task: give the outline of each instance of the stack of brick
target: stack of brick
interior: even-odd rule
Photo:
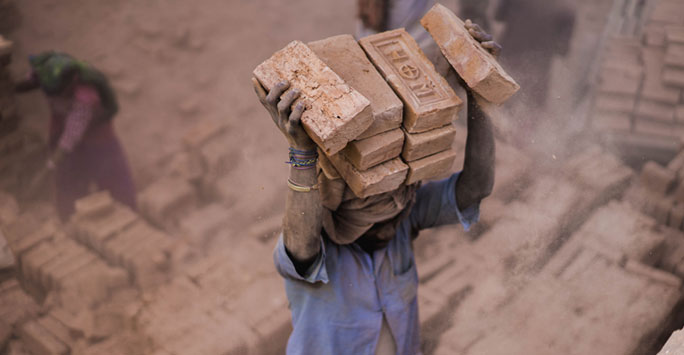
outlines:
[[[30,319],[35,318],[40,310],[39,306],[22,288],[19,282],[15,279],[10,279],[0,283],[0,328],[7,326],[12,328]]]
[[[500,283],[494,282],[488,285],[483,281],[473,282],[473,293],[466,300],[476,302],[478,289],[490,295],[489,306],[477,313],[464,308],[473,306],[467,302],[458,307],[458,313],[451,318],[451,328],[444,333],[435,354],[493,354],[497,353],[518,354],[532,354],[541,349],[551,353],[576,354],[592,353],[611,354],[646,353],[663,326],[668,323],[680,296],[681,281],[673,275],[650,267],[638,261],[649,248],[642,248],[632,257],[622,252],[622,231],[613,232],[605,226],[624,222],[625,218],[631,218],[636,212],[632,211],[626,215],[607,216],[603,214],[597,215],[590,222],[572,235],[539,274],[532,276],[532,280],[508,298]],[[624,231],[637,244],[643,229],[627,227]],[[605,211],[630,210],[625,204],[610,204]],[[530,233],[544,232],[518,227]],[[661,300],[657,305],[652,302],[653,296]],[[525,319],[525,327],[520,326],[520,319]],[[504,262],[504,268],[510,268],[509,262]],[[545,312],[538,312],[541,304]],[[497,253],[486,249],[485,253]],[[600,332],[595,331],[597,326],[601,328]]]
[[[653,217],[659,223],[678,230],[684,230],[684,174],[684,152],[682,152],[665,167],[653,161],[647,162],[642,168],[640,176],[632,184],[624,198],[644,213]]]
[[[284,78],[303,93],[300,100],[308,106],[301,120],[307,132],[318,145],[325,174],[332,179],[342,178],[356,196],[361,198],[393,190],[403,184],[410,184],[421,180],[444,176],[451,170],[456,154],[452,147],[455,131],[452,124],[462,103],[444,78],[436,72],[435,68],[408,33],[401,29],[377,34],[361,39],[358,43],[349,35],[333,37],[304,45],[296,40],[256,68],[253,74],[268,91]],[[473,60],[472,70],[464,72],[471,86],[487,99],[496,103],[504,102],[517,88],[517,84],[500,75],[502,71],[494,59],[477,44],[467,42],[467,57]],[[448,26],[463,26],[454,22]]]
[[[684,19],[677,14],[684,12],[684,5],[674,0],[654,0],[646,2],[643,13],[649,15],[641,20],[644,24],[641,37],[618,36],[610,39],[607,46],[599,76],[598,92],[594,100],[592,125],[602,131],[610,132],[610,136],[616,138],[616,142],[628,147],[639,143],[634,140],[648,140],[647,147],[653,146],[654,151],[648,153],[652,159],[663,161],[662,156],[671,158],[674,150],[678,150],[684,136],[684,76]],[[641,156],[644,152],[632,152]]]
[[[95,252],[110,264],[126,269],[133,283],[144,289],[159,285],[167,280],[170,263],[170,256],[174,241],[171,237],[138,217],[138,215],[125,206],[115,202],[106,190],[84,197],[76,202],[76,212],[70,222],[69,230],[72,237],[83,245]]]

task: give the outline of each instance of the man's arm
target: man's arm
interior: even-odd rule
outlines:
[[[321,248],[320,242],[322,206],[318,189],[310,189],[317,185],[317,175],[314,161],[313,166],[296,167],[295,164],[291,165],[288,184],[290,188],[287,194],[285,215],[283,222],[283,237],[286,250],[293,262],[298,273],[302,276],[315,260]],[[257,80],[252,78],[254,88],[262,104],[269,112],[274,122],[284,135],[291,147],[290,151],[296,159],[304,159],[312,156],[316,150],[316,146],[303,129],[300,119],[304,109],[303,102],[298,102],[293,109],[292,105],[299,96],[299,90],[295,88],[286,92],[290,84],[286,81],[278,83],[268,94]]]
[[[467,95],[467,129],[468,133],[466,141],[464,167],[456,183],[455,194],[457,205],[463,210],[479,202],[490,194],[493,188],[494,180],[495,144],[492,124],[490,119],[480,107],[477,100],[484,100],[469,89],[465,84]],[[502,47],[494,41],[492,37],[468,19],[465,24],[472,36],[494,55],[498,55]]]

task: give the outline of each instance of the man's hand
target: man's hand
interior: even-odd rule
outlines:
[[[288,91],[290,85],[288,81],[281,81],[274,86],[268,94],[256,78],[252,78],[254,89],[260,101],[270,114],[274,122],[284,135],[291,147],[302,150],[314,150],[316,146],[304,129],[300,120],[305,107],[302,101],[297,102],[293,110],[292,105],[300,94],[299,89],[294,88]]]
[[[497,58],[500,53],[502,48],[498,43],[496,43],[493,39],[492,35],[488,34],[477,24],[473,23],[469,18],[465,22],[465,27],[469,32],[473,38],[480,42],[481,46],[489,51],[493,55]]]

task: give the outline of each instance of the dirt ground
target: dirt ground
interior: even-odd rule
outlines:
[[[160,175],[158,164],[182,148],[182,134],[202,120],[219,120],[230,123],[236,157],[233,172],[237,206],[247,200],[257,211],[262,204],[267,210],[284,205],[286,143],[256,99],[250,83],[251,71],[272,53],[294,39],[310,41],[333,35],[354,32],[355,1],[286,2],[269,0],[248,1],[240,0],[231,1],[203,0],[190,2],[157,0],[141,2],[117,1],[98,2],[73,0],[38,0],[17,2],[22,17],[21,25],[8,37],[17,43],[12,70],[18,78],[27,68],[27,55],[49,49],[62,50],[84,59],[103,69],[110,77],[119,93],[121,110],[115,121],[115,126],[128,154],[138,188],[142,189]],[[25,123],[45,133],[48,110],[39,93],[19,97],[19,110]]]

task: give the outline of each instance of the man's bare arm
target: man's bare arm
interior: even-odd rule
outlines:
[[[321,249],[320,240],[322,208],[319,191],[315,189],[306,192],[289,189],[286,201],[286,209],[283,224],[283,233],[285,248],[295,265],[298,272],[302,275],[314,261]],[[299,91],[295,88],[288,91],[289,85],[287,81],[279,82],[268,94],[257,80],[252,78],[254,88],[262,104],[269,112],[274,122],[286,138],[291,148],[305,152],[316,152],[316,146],[303,129],[300,119],[305,107],[302,102],[298,102],[293,109],[292,105],[299,96]],[[315,186],[317,182],[316,168],[297,169],[293,165],[290,169],[289,179],[294,185],[308,187]]]

